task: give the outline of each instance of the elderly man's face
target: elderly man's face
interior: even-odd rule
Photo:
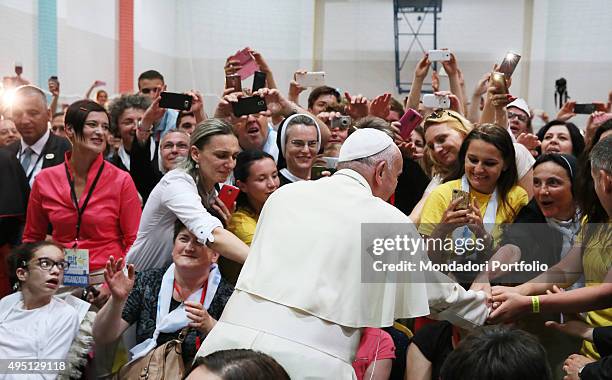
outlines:
[[[15,125],[11,120],[6,119],[4,120],[0,120],[0,148],[11,144],[16,141],[20,140],[20,135]]]
[[[49,114],[44,101],[38,94],[20,94],[15,97],[12,109],[12,119],[26,144],[32,145],[38,141],[45,133],[48,129]]]

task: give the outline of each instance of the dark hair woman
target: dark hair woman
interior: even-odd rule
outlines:
[[[541,151],[543,154],[554,153],[559,153],[570,154],[578,158],[585,148],[584,139],[577,126],[570,122],[564,122],[556,120],[553,120],[541,128],[537,134],[538,138],[541,142]]]
[[[517,170],[515,162],[515,150],[510,136],[506,129],[492,124],[483,124],[472,130],[464,140],[458,154],[460,165],[452,176],[457,179],[445,183],[434,189],[426,201],[423,210],[419,232],[424,235],[433,238],[446,238],[453,230],[457,230],[454,235],[462,232],[472,234],[486,242],[486,246],[493,248],[499,240],[501,233],[499,226],[504,223],[511,223],[528,200],[526,191],[517,185]],[[453,196],[453,191],[462,195],[458,197]],[[444,253],[437,252],[434,256],[444,255]],[[466,226],[458,230],[456,226]]]
[[[53,240],[68,248],[76,248],[73,254],[86,252],[89,262],[89,285],[98,285],[104,283],[103,274],[105,263],[111,255],[119,258],[125,256],[135,239],[141,214],[140,203],[135,186],[129,174],[104,161],[103,154],[106,144],[106,134],[109,128],[109,116],[103,107],[91,100],[81,100],[70,105],[66,112],[65,123],[66,134],[72,144],[72,151],[66,154],[64,165],[60,165],[43,170],[36,179],[30,197],[23,241],[28,242],[44,240],[51,224]],[[105,287],[97,300],[101,303],[108,295]]]
[[[228,230],[233,233],[246,244],[250,246],[254,235],[260,212],[269,196],[280,186],[280,182],[276,165],[272,156],[262,151],[254,150],[247,150],[240,153],[237,158],[237,164],[234,170],[234,175],[240,193],[236,201],[237,207],[228,224]],[[220,264],[223,274],[231,283],[235,284],[242,266],[221,257]]]

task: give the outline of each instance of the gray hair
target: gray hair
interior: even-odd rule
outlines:
[[[596,170],[602,170],[609,174],[612,174],[612,136],[609,136],[604,139],[600,140],[592,149],[590,153],[591,167]]]
[[[385,161],[393,171],[394,160],[394,156],[399,153],[396,144],[392,144],[380,152],[370,156],[349,161],[337,163],[337,169],[351,169],[360,172],[364,169],[368,168],[372,168],[376,166],[380,161]]]
[[[45,108],[47,108],[47,99],[45,93],[39,87],[32,85],[23,85],[18,87],[17,87],[14,93],[15,98],[22,96],[38,96],[44,104]]]
[[[113,100],[108,107],[109,114],[111,119],[111,128],[112,132],[116,134],[119,129],[119,118],[127,109],[132,108],[136,109],[145,110],[150,106],[151,102],[149,98],[139,94],[124,94],[119,97]]]

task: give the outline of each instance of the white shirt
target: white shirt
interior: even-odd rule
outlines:
[[[35,178],[42,169],[43,163],[43,158],[39,159],[40,156],[49,138],[50,134],[50,130],[47,130],[45,133],[37,142],[30,146],[21,138],[21,143],[20,150],[17,154],[17,159],[21,161],[21,156],[25,150],[28,146],[33,152],[31,156],[31,160],[30,164],[25,172],[27,177],[32,173],[29,182],[30,187],[32,187]]]
[[[5,297],[0,300],[0,358],[5,359],[65,359],[79,328],[79,319],[77,310],[56,296],[52,298],[50,303],[37,309],[27,310],[23,308],[22,294],[18,292]],[[49,373],[42,375],[22,375],[0,374],[0,379],[21,379],[25,378],[48,379],[55,379],[58,375]]]
[[[127,262],[134,264],[137,271],[155,268],[166,268],[172,261],[173,237],[175,220],[180,219],[190,232],[194,234],[200,243],[204,244],[208,241],[214,241],[212,231],[218,227],[222,227],[222,223],[205,209],[193,178],[182,169],[174,169],[166,174],[151,192],[143,211],[136,240],[127,254]]]

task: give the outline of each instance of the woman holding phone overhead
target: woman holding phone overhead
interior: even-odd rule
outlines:
[[[237,138],[233,133],[231,125],[219,119],[208,119],[197,126],[190,138],[190,149],[188,157],[175,169],[167,173],[154,188],[144,209],[136,241],[127,256],[127,262],[133,264],[137,271],[155,268],[166,268],[171,264],[172,236],[174,222],[177,218],[197,237],[199,242],[207,245],[223,256],[239,263],[243,263],[248,253],[248,246],[230,232],[223,228],[231,218],[231,212],[218,198],[218,184],[226,181],[236,164],[236,157],[240,150]]]
[[[141,214],[138,196],[135,186],[129,174],[104,161],[105,136],[109,128],[109,115],[103,107],[91,100],[81,100],[72,104],[67,110],[65,118],[65,128],[67,136],[72,144],[72,151],[66,153],[64,165],[60,165],[43,170],[36,179],[30,196],[25,229],[23,239],[25,243],[45,240],[49,225],[51,225],[53,240],[68,248],[87,253],[89,264],[89,284],[96,285],[102,283],[104,266],[109,256],[124,257],[135,239]]]

